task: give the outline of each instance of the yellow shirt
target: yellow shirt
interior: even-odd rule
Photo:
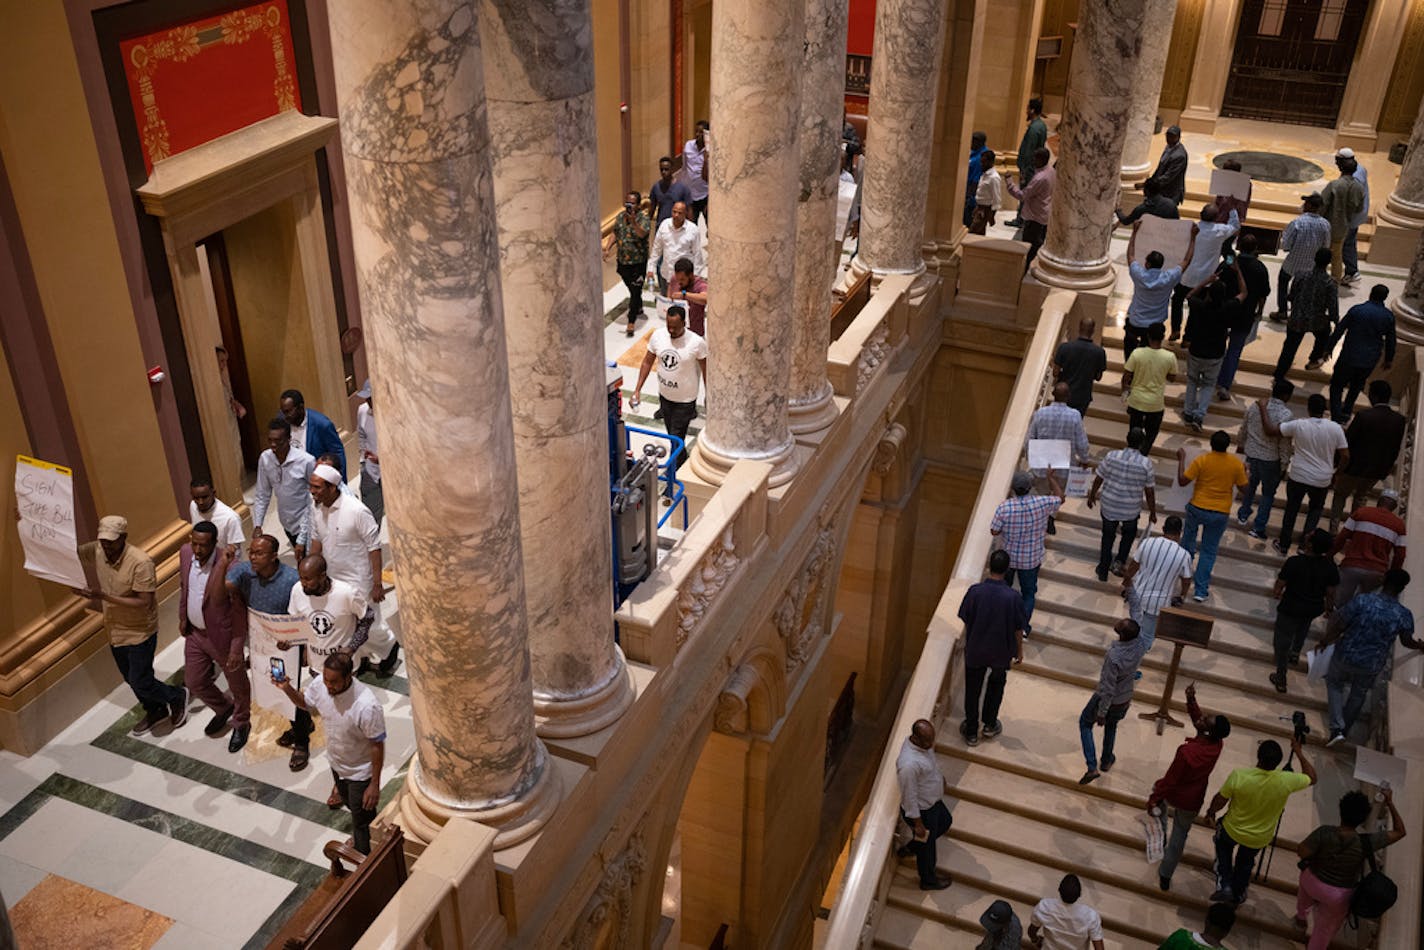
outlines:
[[[1310,778],[1301,773],[1253,768],[1238,768],[1231,772],[1219,793],[1229,800],[1229,809],[1220,823],[1233,840],[1246,847],[1257,849],[1266,847],[1274,836],[1278,822],[1289,796],[1295,792],[1310,787]]]
[[[1239,456],[1226,452],[1210,451],[1194,458],[1186,469],[1185,476],[1196,486],[1190,503],[1200,509],[1209,511],[1228,512],[1232,509],[1233,487],[1246,485],[1248,481],[1246,470]]]
[[[1143,412],[1161,412],[1165,409],[1164,392],[1167,376],[1175,371],[1177,365],[1176,356],[1166,349],[1139,345],[1125,363],[1125,370],[1132,374],[1131,388],[1127,402],[1128,407]]]
[[[117,564],[110,564],[97,542],[90,542],[79,546],[80,558],[94,564],[100,590],[114,596],[128,596],[143,592],[156,592],[157,586],[155,565],[151,557],[131,543],[127,544]],[[152,607],[131,607],[104,602],[102,610],[112,646],[128,646],[141,643],[158,630],[156,596]]]

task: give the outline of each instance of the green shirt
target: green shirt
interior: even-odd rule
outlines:
[[[1200,950],[1200,948],[1210,948],[1214,950],[1213,945],[1207,943],[1200,935],[1184,928],[1176,931],[1166,938],[1159,946],[1159,950]],[[1220,945],[1223,950],[1225,945]]]
[[[1176,355],[1169,350],[1147,346],[1138,346],[1125,363],[1125,370],[1132,374],[1129,396],[1127,402],[1129,408],[1142,412],[1161,412],[1165,409],[1164,393],[1167,376],[1175,372],[1177,365]]]
[[[1287,800],[1292,793],[1310,787],[1310,778],[1302,773],[1268,770],[1253,767],[1237,769],[1231,772],[1218,793],[1230,801],[1226,815],[1220,824],[1235,842],[1248,848],[1259,849],[1266,847],[1272,840]]]
[[[1035,169],[1033,154],[1039,148],[1046,146],[1047,138],[1047,128],[1041,117],[1036,117],[1029,122],[1021,142],[1016,163],[1025,184],[1033,176]]]

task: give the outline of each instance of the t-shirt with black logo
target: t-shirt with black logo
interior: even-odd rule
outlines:
[[[648,350],[655,355],[660,400],[684,403],[696,403],[700,384],[699,360],[708,358],[708,348],[704,338],[690,330],[684,330],[683,335],[674,340],[665,328],[659,328],[649,337]]]
[[[289,606],[289,614],[305,617],[310,629],[307,641],[308,653],[315,658],[322,658],[340,650],[349,649],[358,623],[366,614],[368,607],[367,594],[343,581],[332,579],[327,593],[319,596],[309,595],[299,583],[292,590]],[[314,658],[310,664],[319,670],[321,664]]]

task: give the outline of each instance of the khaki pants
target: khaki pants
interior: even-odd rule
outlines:
[[[1337,284],[1341,281],[1344,275],[1343,249],[1345,238],[1342,234],[1339,240],[1332,240],[1331,245],[1332,256],[1330,266],[1330,274]]]

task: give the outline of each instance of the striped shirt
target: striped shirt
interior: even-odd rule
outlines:
[[[1152,462],[1137,449],[1125,448],[1109,453],[1097,466],[1096,475],[1103,480],[1099,498],[1102,517],[1107,520],[1118,521],[1135,520],[1141,511],[1144,489],[1154,484],[1155,474]]]
[[[1315,252],[1322,247],[1329,247],[1331,243],[1331,230],[1329,222],[1316,213],[1307,212],[1289,222],[1283,232],[1281,242],[1281,249],[1288,252],[1281,266],[1283,272],[1292,276],[1307,273],[1314,267]]]
[[[1031,440],[1064,440],[1070,443],[1074,460],[1080,463],[1085,462],[1089,455],[1089,444],[1081,413],[1064,402],[1054,402],[1035,411],[1030,422],[1027,438]],[[1033,470],[1038,478],[1044,475],[1044,470]]]
[[[1131,581],[1138,600],[1138,607],[1144,615],[1157,616],[1180,588],[1180,580],[1191,577],[1191,556],[1179,543],[1165,536],[1156,536],[1142,542],[1133,560],[1140,566]]]
[[[1263,427],[1259,402],[1253,402],[1246,409],[1244,419],[1245,439],[1244,443],[1245,457],[1260,461],[1280,461],[1283,438],[1268,436]],[[1291,411],[1281,400],[1272,397],[1267,404],[1267,413],[1277,426],[1293,418]]]
[[[1402,566],[1406,551],[1406,523],[1396,514],[1379,507],[1365,506],[1355,510],[1344,524],[1344,530],[1337,539],[1333,552],[1342,556],[1339,566],[1380,573]]]
[[[991,531],[998,533],[1010,558],[1010,567],[1014,569],[1033,569],[1040,566],[1044,557],[1047,521],[1061,506],[1061,499],[1051,495],[1024,495],[1007,499],[998,506],[991,522]]]

